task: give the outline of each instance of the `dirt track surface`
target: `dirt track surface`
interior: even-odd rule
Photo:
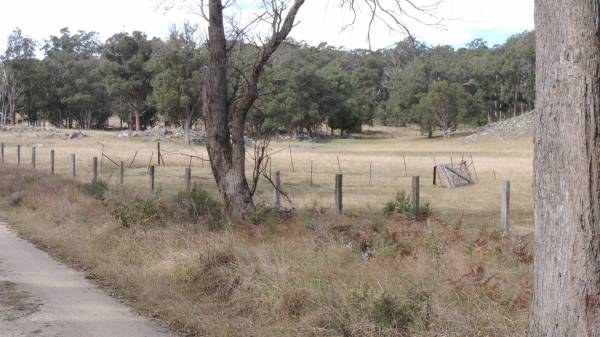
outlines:
[[[80,273],[58,262],[32,244],[19,238],[4,224],[0,222],[0,337],[7,337],[142,337],[161,337],[174,336],[157,322],[143,317],[132,312],[126,306],[97,288]]]

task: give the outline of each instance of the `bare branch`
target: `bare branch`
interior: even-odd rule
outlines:
[[[352,19],[350,24],[344,26],[343,30],[355,24],[358,13],[363,12],[360,7],[360,4],[366,5],[369,16],[367,38],[369,45],[369,49],[371,49],[371,37],[373,28],[376,21],[382,23],[389,29],[393,31],[401,31],[410,38],[412,35],[406,19],[410,20],[422,25],[433,26],[440,26],[444,20],[435,13],[443,0],[436,0],[430,3],[417,5],[413,0],[340,0],[339,4],[342,9],[348,9],[352,15]]]

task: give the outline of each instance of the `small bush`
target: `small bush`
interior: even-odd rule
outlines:
[[[248,220],[253,223],[253,224],[258,225],[266,223],[269,216],[270,211],[268,208],[262,207],[256,207],[256,209],[252,213],[248,215]]]
[[[107,182],[100,180],[96,181],[98,182],[85,184],[84,189],[84,191],[90,195],[94,196],[97,200],[103,201],[106,199],[106,195],[108,191],[108,186]]]
[[[405,331],[413,319],[412,313],[407,310],[407,306],[403,305],[397,298],[384,292],[373,304],[371,313],[373,321],[381,328],[386,329],[391,329]]]
[[[178,216],[185,220],[194,222],[195,223],[206,223],[212,229],[220,229],[222,226],[222,212],[220,204],[210,196],[210,194],[195,184],[194,185],[191,190],[179,193],[176,198],[177,207],[179,208]]]
[[[386,203],[384,209],[384,213],[386,216],[390,216],[395,213],[396,213],[408,216],[414,216],[412,209],[411,202],[410,198],[405,191],[402,191],[397,194],[396,198]],[[416,217],[421,219],[428,218],[431,214],[431,208],[429,202],[423,201],[420,206],[417,212]]]
[[[411,204],[410,197],[403,191],[397,193],[396,198],[388,202],[385,207],[384,210],[385,215],[388,216],[392,215],[395,212],[402,214],[411,214]]]
[[[141,224],[148,225],[157,222],[161,219],[161,214],[158,202],[158,200],[153,198],[148,199],[138,199],[135,203],[135,207],[141,215],[140,220]]]
[[[397,297],[384,293],[372,303],[371,316],[373,320],[380,329],[392,329],[397,331],[406,332],[412,327],[420,326],[421,329],[428,329],[429,324],[433,315],[433,310],[430,301],[430,294],[422,291],[417,291],[409,296],[405,301],[400,301]]]

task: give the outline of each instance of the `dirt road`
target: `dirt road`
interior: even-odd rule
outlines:
[[[4,224],[0,222],[0,337],[22,337],[26,336],[45,337],[162,337],[173,336],[168,330],[156,322],[131,312],[126,306],[97,288],[80,273],[58,262],[32,244],[19,238]]]

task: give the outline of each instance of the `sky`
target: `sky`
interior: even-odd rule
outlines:
[[[151,37],[167,38],[170,25],[180,25],[186,21],[204,26],[203,20],[185,7],[176,7],[166,12],[157,7],[157,0],[25,0],[13,1],[3,0],[0,16],[0,51],[5,48],[7,37],[16,26],[20,27],[25,35],[42,42],[51,35],[58,35],[61,28],[69,27],[72,33],[81,30],[98,32],[102,41],[118,32],[144,31]],[[435,12],[436,17],[443,19],[442,24],[434,25],[422,24],[408,18],[403,20],[416,38],[431,45],[445,44],[460,47],[476,38],[483,38],[491,46],[502,43],[511,35],[533,29],[533,0],[444,0],[437,8]],[[333,46],[348,48],[369,48],[367,36],[367,16],[359,13],[355,24],[343,30],[352,20],[352,14],[337,7],[338,0],[308,0],[301,9],[297,19],[298,24],[292,31],[291,37],[299,41],[305,41],[309,44],[317,45],[324,41]],[[376,49],[389,47],[406,36],[398,30],[390,30],[383,22],[374,26],[370,37],[371,48]],[[419,16],[420,20],[430,24],[439,20]],[[437,0],[413,0],[414,3],[425,5]],[[241,7],[232,10],[243,17],[245,13]],[[247,0],[248,4],[258,0]],[[395,0],[381,0],[389,3]]]

